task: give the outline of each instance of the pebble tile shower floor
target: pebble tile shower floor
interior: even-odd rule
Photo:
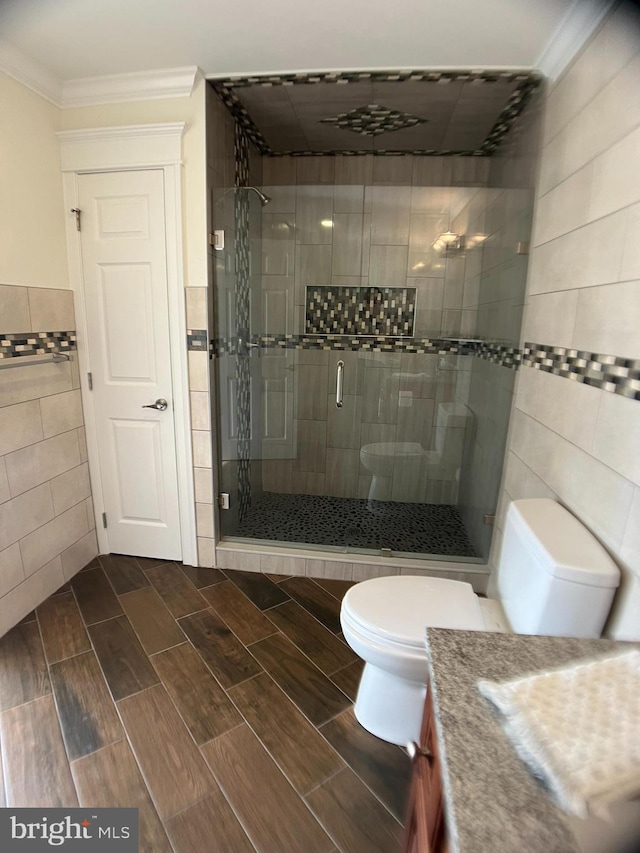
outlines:
[[[147,853],[336,853],[395,853],[399,848],[411,767],[405,752],[366,733],[354,719],[352,705],[362,666],[340,635],[339,608],[349,582],[193,568],[172,563],[109,554],[94,561],[0,640],[0,744],[3,772],[0,776],[0,807],[127,806],[140,809],[140,851]]]
[[[235,533],[236,537],[343,547],[355,547],[373,550],[389,548],[393,551],[450,556],[477,557],[468,538],[458,510],[453,505],[375,501],[373,510],[365,499],[271,493],[266,492],[253,500],[246,516]]]

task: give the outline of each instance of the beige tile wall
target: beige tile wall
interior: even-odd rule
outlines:
[[[0,636],[98,554],[89,477],[77,362],[73,354],[71,363],[35,365],[0,371]],[[68,290],[0,286],[0,331],[6,334],[33,331],[67,331],[75,329],[72,292]]]
[[[522,339],[638,359],[640,354],[640,267],[638,263],[640,186],[640,19],[628,5],[617,6],[572,65],[550,90],[545,103],[544,138],[534,224],[534,234]],[[506,508],[511,499],[546,496],[561,500],[602,542],[622,568],[623,581],[607,631],[618,638],[640,639],[640,403],[526,367],[519,374],[492,560],[497,561]]]

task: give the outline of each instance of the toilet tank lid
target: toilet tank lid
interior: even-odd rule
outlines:
[[[619,568],[604,548],[587,528],[571,513],[559,503],[550,499],[525,499],[512,502],[509,507],[507,520],[537,558],[548,573],[556,577],[585,585],[612,588],[618,587],[620,582]]]

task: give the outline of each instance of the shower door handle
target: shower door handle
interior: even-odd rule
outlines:
[[[340,409],[343,405],[343,392],[344,370],[344,361],[340,360],[337,363],[336,388],[336,407]]]

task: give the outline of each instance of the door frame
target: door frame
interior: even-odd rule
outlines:
[[[66,236],[70,282],[74,297],[79,371],[99,553],[110,553],[108,531],[101,523],[104,504],[93,399],[88,386],[88,373],[92,371],[87,340],[87,329],[80,235],[76,228],[75,217],[71,211],[78,203],[78,175],[99,172],[119,172],[154,169],[163,171],[168,303],[177,471],[182,559],[185,564],[197,565],[197,549],[188,369],[186,311],[183,268],[181,178],[182,156],[182,136],[186,127],[184,122],[84,129],[56,133],[61,149]]]

